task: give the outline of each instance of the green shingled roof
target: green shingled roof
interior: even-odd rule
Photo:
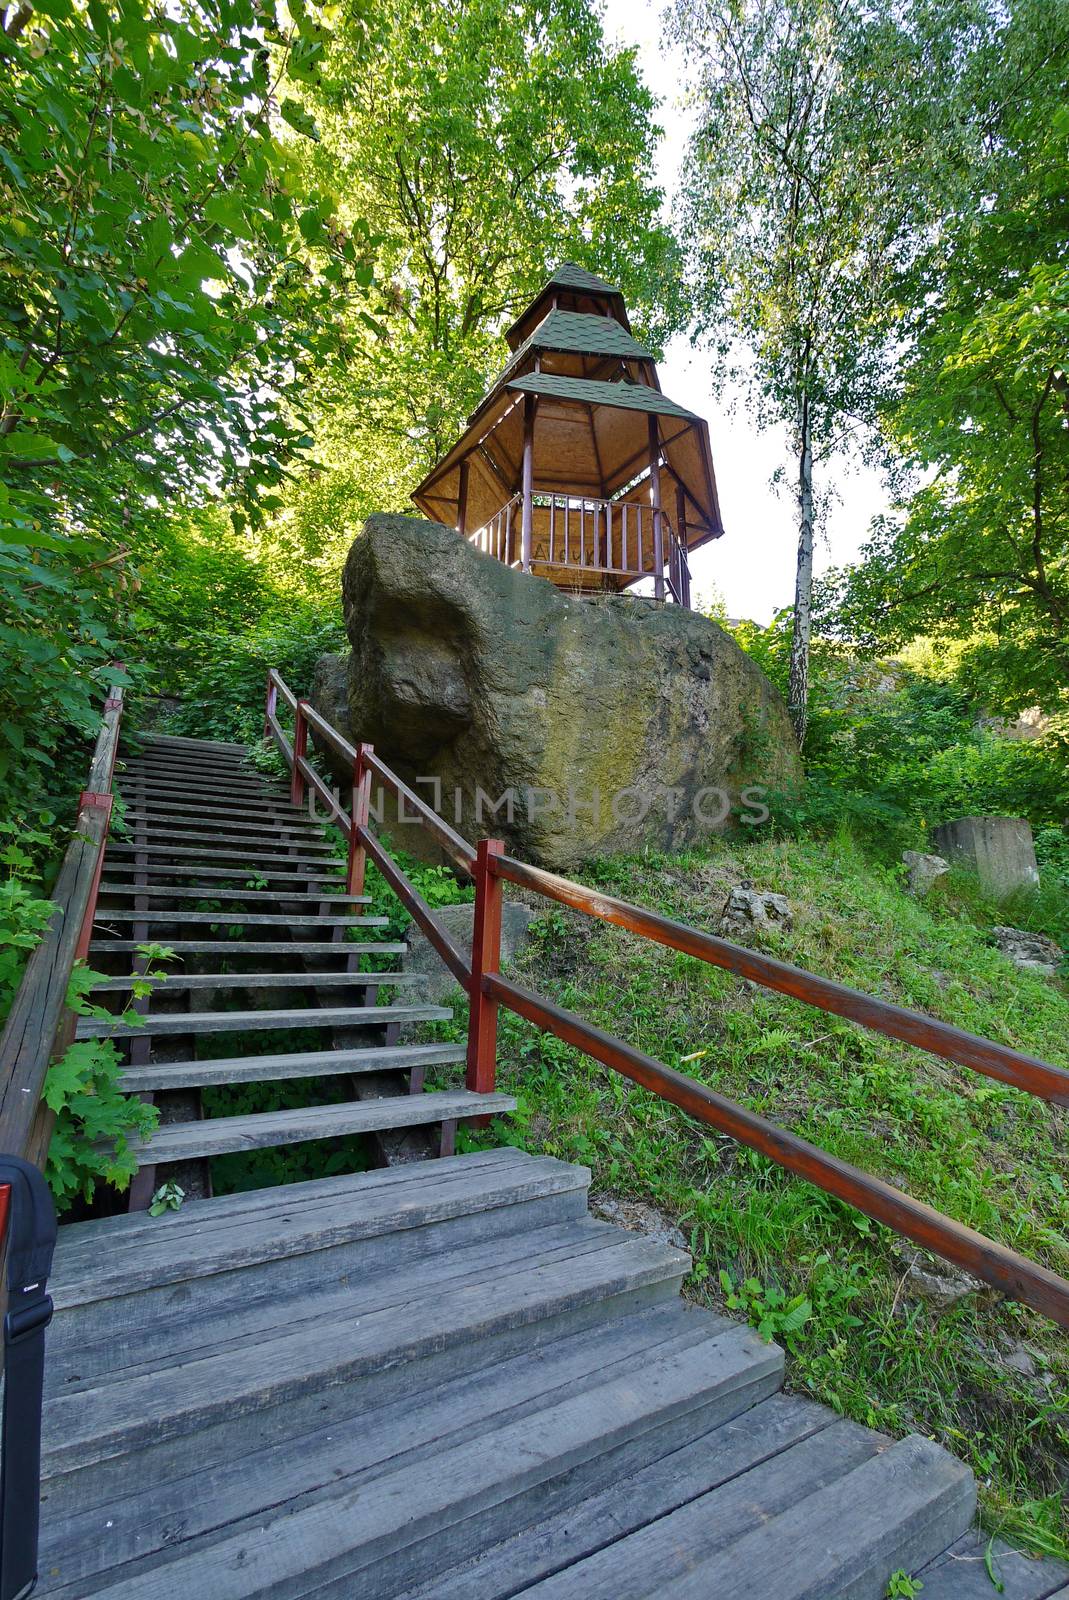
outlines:
[[[510,370],[531,348],[597,355],[614,355],[627,359],[654,360],[653,354],[635,340],[631,334],[614,318],[557,309],[549,313],[516,352],[509,364]]]
[[[603,405],[645,413],[672,416],[689,421],[699,420],[696,415],[653,388],[638,384],[598,381],[546,374],[531,374],[508,381],[508,389],[596,405]]]
[[[618,295],[620,291],[595,275],[571,262],[563,262],[555,269],[545,287],[559,286],[596,294]]]

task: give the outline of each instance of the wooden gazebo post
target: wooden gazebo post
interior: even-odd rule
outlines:
[[[524,398],[524,433],[522,479],[521,563],[523,572],[531,571],[533,536],[533,451],[536,396],[528,392]]]
[[[469,471],[469,462],[466,458],[460,464],[459,473],[457,530],[462,538],[467,538],[467,514]]]
[[[653,511],[654,571],[655,597],[663,602],[665,589],[664,583],[663,520],[661,492],[660,465],[660,437],[657,417],[651,413],[648,417],[649,461],[651,500]]]

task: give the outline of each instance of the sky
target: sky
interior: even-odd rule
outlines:
[[[698,603],[715,588],[725,600],[728,616],[767,623],[778,610],[792,603],[797,539],[794,500],[788,484],[774,489],[771,476],[790,459],[785,431],[774,429],[759,431],[743,394],[730,390],[714,393],[710,354],[693,350],[687,338],[671,341],[658,368],[664,393],[708,420],[725,534],[690,558]],[[658,119],[667,132],[659,154],[659,179],[667,195],[674,193],[692,118],[681,100],[683,72],[680,56],[662,44],[659,0],[604,0],[606,36],[636,47],[642,76],[662,102]],[[845,564],[856,557],[872,519],[889,507],[879,473],[842,457],[826,465],[824,485],[834,492],[815,560],[816,571]]]

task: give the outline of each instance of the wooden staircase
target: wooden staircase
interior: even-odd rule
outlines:
[[[400,945],[370,937],[376,928],[317,829],[277,786],[249,770],[240,747],[157,737],[128,762],[121,778],[129,833],[109,844],[90,954],[95,966],[115,966],[95,993],[119,1012],[130,998],[146,942],[168,943],[183,965],[144,1005],[144,1025],[85,1017],[81,1037],[113,1036],[129,1051],[124,1087],[161,1105],[162,1125],[141,1149],[138,1204],[165,1174],[205,1174],[213,1155],[357,1132],[386,1141],[379,1168],[207,1198],[154,1218],[142,1210],[62,1227],[50,1287],[56,1306],[45,1363],[39,1594],[69,1600],[353,1600],[882,1600],[897,1569],[920,1576],[923,1600],[977,1600],[990,1593],[970,1471],[920,1436],[895,1442],[781,1390],[783,1354],[749,1329],[680,1300],[690,1259],[681,1251],[590,1218],[585,1169],[509,1148],[419,1162],[404,1158],[449,1150],[456,1120],[512,1107],[503,1094],[422,1093],[425,1067],[459,1060],[459,1047],[399,1043],[400,1025],[450,1014],[415,1002],[406,974],[360,967],[399,954]],[[351,1100],[238,1116],[199,1116],[198,1095],[210,1086],[295,1080],[330,1086],[342,1076]],[[1066,1569],[994,1550],[1004,1600],[1069,1600]],[[237,1033],[243,1053],[212,1057],[213,1040]]]
[[[367,971],[365,958],[396,958],[406,946],[375,936],[388,919],[366,915],[367,897],[346,895],[344,867],[316,822],[292,805],[284,787],[253,770],[239,745],[155,736],[126,758],[117,780],[127,830],[109,841],[89,953],[91,965],[110,974],[91,991],[93,1002],[120,1014],[130,1008],[131,988],[150,963],[137,952],[147,944],[164,945],[178,957],[148,1000],[134,1000],[138,1021],[80,1018],[76,1036],[114,1038],[129,1054],[122,1087],[160,1105],[161,1126],[134,1151],[142,1165],[131,1192],[134,1208],[146,1206],[155,1187],[171,1176],[196,1195],[211,1193],[208,1161],[218,1155],[348,1135],[366,1135],[375,1141],[375,1160],[408,1159],[451,1151],[458,1119],[512,1108],[507,1096],[422,1092],[426,1068],[464,1060],[464,1046],[399,1043],[403,1025],[450,1018],[450,1009],[420,1003],[409,976],[395,969]],[[200,1091],[209,1086],[305,1081],[314,1102],[317,1086],[334,1085],[344,1078],[351,1099],[243,1115],[201,1116]],[[212,1037],[237,1035],[242,1053],[213,1057]],[[271,1035],[296,1035],[280,1053]]]
[[[689,1259],[680,1251],[589,1219],[586,1171],[556,1160],[504,1149],[189,1203],[176,1215],[127,1215],[63,1228],[52,1283],[57,1309],[48,1344],[40,1594],[113,1600],[295,1600],[299,1597],[430,1600],[647,1600],[881,1600],[893,1570],[921,1571],[924,1600],[978,1600],[989,1589],[979,1539],[968,1531],[974,1503],[972,1475],[955,1458],[918,1436],[895,1443],[805,1399],[779,1394],[784,1358],[751,1331],[678,1299]],[[1065,1595],[1064,1568],[997,1557],[1009,1600]]]

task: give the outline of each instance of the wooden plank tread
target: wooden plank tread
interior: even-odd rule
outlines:
[[[516,1108],[515,1098],[499,1093],[479,1095],[465,1090],[399,1096],[356,1102],[162,1125],[146,1140],[132,1143],[132,1153],[141,1164],[203,1159],[232,1152],[389,1129],[418,1126],[486,1115],[501,1115]]]
[[[400,954],[407,950],[407,944],[387,942],[363,943],[348,942],[338,943],[330,942],[219,940],[193,940],[171,939],[166,941],[167,947],[179,954],[225,953],[231,956],[254,954],[274,954],[351,956],[362,954]],[[142,941],[131,939],[100,939],[91,941],[90,952],[129,952],[138,950]]]
[[[141,853],[167,856],[172,863],[178,858],[191,858],[196,861],[239,860],[244,863],[243,870],[255,877],[261,867],[266,871],[270,867],[310,865],[321,870],[332,863],[329,854],[308,857],[276,852],[250,851],[248,845],[239,843],[231,849],[212,849],[176,847],[170,844],[152,844],[140,845],[124,840],[116,840],[108,842],[107,851],[108,859],[116,852],[126,855]],[[335,858],[339,872],[344,865],[340,858]]]
[[[411,986],[421,982],[420,974],[387,972],[383,973],[302,970],[271,973],[170,973],[158,981],[158,992],[209,990],[221,988],[249,989],[282,987],[329,988],[339,986]],[[105,977],[92,985],[90,993],[128,990],[147,981],[154,982],[140,974]],[[346,947],[330,946],[334,951]]]
[[[148,885],[108,881],[100,883],[99,895],[143,896],[182,899],[234,899],[244,901],[268,901],[281,904],[305,903],[334,906],[370,903],[371,896],[340,893],[248,889],[217,886],[171,886],[158,884]]]
[[[180,1035],[198,1033],[271,1030],[283,1028],[318,1027],[355,1027],[419,1021],[448,1020],[453,1015],[450,1007],[396,1004],[389,1006],[310,1007],[281,1010],[163,1013],[147,1013],[136,1023],[87,1017],[78,1018],[76,1038],[128,1038],[146,1035]]]
[[[420,1066],[453,1064],[464,1061],[467,1048],[463,1044],[386,1046],[332,1051],[315,1051],[186,1062],[164,1062],[123,1069],[118,1086],[127,1093],[218,1085],[313,1078],[370,1072],[406,1072]]]
[[[152,924],[217,924],[225,926],[282,926],[343,928],[354,927],[384,927],[389,925],[389,917],[361,915],[347,917],[321,916],[312,911],[304,915],[280,909],[278,913],[246,912],[221,908],[189,911],[154,908],[150,911],[131,910],[122,908],[98,907],[96,915],[97,924],[110,922],[134,922]]]

